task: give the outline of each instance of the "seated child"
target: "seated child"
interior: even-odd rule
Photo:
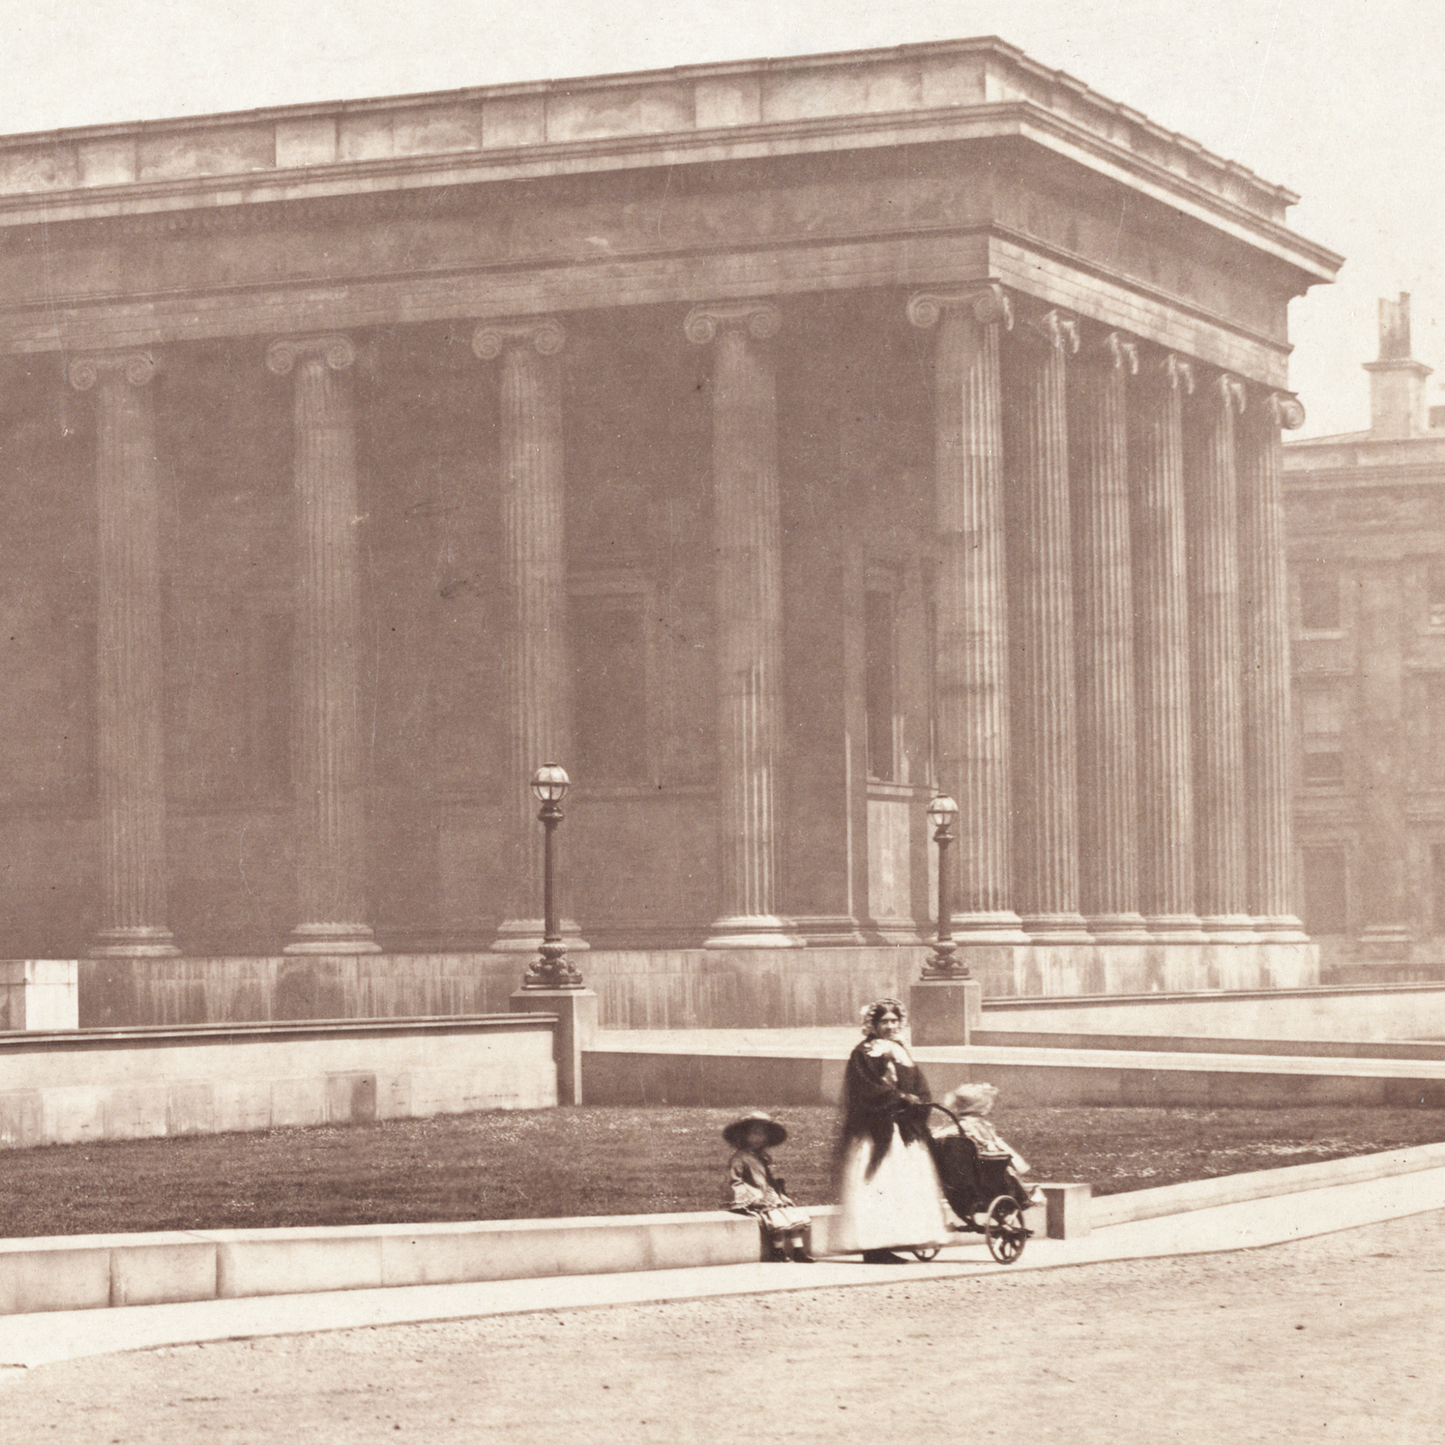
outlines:
[[[784,1181],[773,1174],[769,1149],[781,1144],[788,1136],[785,1128],[765,1114],[754,1112],[735,1121],[722,1131],[723,1137],[736,1150],[730,1159],[725,1204],[730,1211],[757,1216],[767,1238],[774,1258],[793,1262],[814,1262],[809,1249],[811,1217],[804,1210],[797,1208],[784,1192]]]
[[[1030,1163],[1001,1137],[987,1118],[998,1097],[998,1088],[988,1083],[962,1085],[938,1101],[959,1119],[959,1126],[965,1135],[973,1141],[980,1159],[1003,1160],[1018,1179],[1029,1205],[1042,1202],[1038,1188],[1026,1185],[1021,1177],[1031,1171]],[[931,1128],[936,1135],[952,1131],[952,1122],[935,1112]]]

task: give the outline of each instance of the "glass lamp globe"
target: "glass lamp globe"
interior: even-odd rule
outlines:
[[[548,762],[538,768],[530,780],[530,787],[537,800],[542,803],[560,803],[569,789],[570,780],[565,770],[558,764]]]
[[[927,806],[927,815],[930,822],[936,829],[948,828],[955,822],[959,814],[959,807],[952,797],[941,794],[934,797]]]

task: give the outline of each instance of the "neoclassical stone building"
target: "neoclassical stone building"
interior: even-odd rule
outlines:
[[[1409,297],[1380,301],[1379,356],[1365,365],[1372,393],[1369,430],[1291,443],[1284,452],[1288,546],[1293,594],[1295,705],[1300,784],[1296,817],[1306,923],[1319,937],[1328,978],[1343,980],[1438,978],[1445,967],[1445,407],[1429,407],[1425,387],[1432,370],[1412,354]]]
[[[12,137],[0,143],[0,468],[10,540],[0,575],[9,679],[0,727],[0,894],[11,956],[88,956],[81,1009],[88,1020],[497,1006],[538,929],[537,826],[525,779],[540,761],[560,760],[576,779],[563,830],[569,908],[608,1022],[841,1022],[862,993],[915,975],[934,897],[925,802],[940,787],[960,801],[956,929],[987,992],[1059,993],[1311,982],[1316,967],[1291,888],[1287,624],[1279,433],[1301,416],[1287,381],[1287,303],[1340,264],[1285,225],[1289,193],[990,39]]]

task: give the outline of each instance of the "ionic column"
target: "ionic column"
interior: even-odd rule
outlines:
[[[1234,375],[1218,374],[1196,399],[1197,430],[1190,451],[1191,552],[1190,581],[1192,692],[1195,748],[1196,820],[1196,901],[1204,931],[1213,939],[1254,937],[1248,917],[1241,673],[1242,657],[1239,619],[1238,488],[1235,449],[1235,419],[1246,402],[1243,385]]]
[[[1305,410],[1293,396],[1275,392],[1249,408],[1239,427],[1240,547],[1244,610],[1244,722],[1248,852],[1247,896],[1254,929],[1270,941],[1303,941],[1306,936],[1294,911],[1290,755],[1291,744],[1289,636],[1280,443],[1280,426],[1293,430],[1303,424]]]
[[[1073,589],[1066,396],[1066,358],[1079,350],[1077,323],[1054,310],[1016,332],[1005,396],[1008,456],[1015,510],[1009,559],[1011,686],[1015,802],[1019,820],[1014,844],[1023,926],[1035,942],[1089,942],[1079,910]]]
[[[695,345],[714,342],[712,455],[716,572],[719,913],[706,944],[718,948],[791,946],[794,941],[774,912],[777,889],[775,780],[781,730],[781,554],[775,382],[772,360],[763,343],[776,334],[781,320],[776,306],[764,302],[696,306],[685,319],[685,334]]]
[[[1204,939],[1195,907],[1193,786],[1189,673],[1189,630],[1184,477],[1183,402],[1195,385],[1189,362],[1168,354],[1148,359],[1131,391],[1129,446],[1136,630],[1136,667],[1139,764],[1140,900],[1147,930],[1165,941],[1198,941]]]
[[[478,358],[501,361],[501,489],[507,623],[504,687],[508,734],[508,769],[503,846],[508,889],[495,949],[535,952],[544,932],[542,857],[536,807],[528,782],[538,766],[551,761],[573,769],[565,539],[562,407],[558,357],[565,344],[565,330],[554,317],[481,322],[471,343]],[[563,931],[575,936],[576,923],[566,922]],[[575,949],[581,940],[569,936],[569,948]]]
[[[1079,743],[1080,892],[1090,934],[1100,942],[1140,942],[1148,938],[1138,906],[1138,809],[1134,631],[1127,430],[1130,377],[1138,374],[1138,347],[1112,332],[1070,366],[1068,433],[1074,499]]]
[[[287,953],[349,954],[379,951],[366,917],[364,878],[364,805],[360,722],[359,607],[355,441],[349,374],[356,352],[347,337],[333,335],[277,340],[266,350],[267,369],[278,375],[294,374],[294,473],[298,505],[299,553],[295,738],[298,908],[300,918],[283,950]]]
[[[149,385],[157,367],[149,352],[80,356],[69,365],[69,381],[78,391],[96,389],[96,479],[99,545],[98,645],[98,748],[100,805],[102,924],[90,954],[99,957],[173,956],[179,952],[166,925],[165,808],[161,594],[153,405]]]
[[[909,299],[907,313],[914,326],[935,327],[935,510],[939,553],[936,577],[934,658],[938,787],[960,803],[957,846],[945,855],[955,869],[953,932],[961,944],[1027,942],[1012,896],[1007,650],[1007,605],[1004,551],[1003,447],[1001,427],[999,329],[1013,327],[1012,304],[997,284],[940,294],[924,292]]]

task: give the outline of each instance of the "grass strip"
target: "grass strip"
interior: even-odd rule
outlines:
[[[719,1131],[743,1110],[663,1106],[644,1108],[583,1107],[533,1111],[500,1111],[363,1125],[82,1144],[0,1152],[0,1234],[9,1237],[181,1230],[651,1213],[717,1209],[729,1150]],[[1328,1107],[1278,1109],[1002,1108],[995,1121],[1003,1135],[1032,1161],[1034,1178],[1090,1181],[1099,1195],[1445,1140],[1445,1109]],[[774,1160],[799,1203],[817,1205],[834,1199],[830,1173],[838,1115],[825,1106],[775,1109],[791,1133]]]

